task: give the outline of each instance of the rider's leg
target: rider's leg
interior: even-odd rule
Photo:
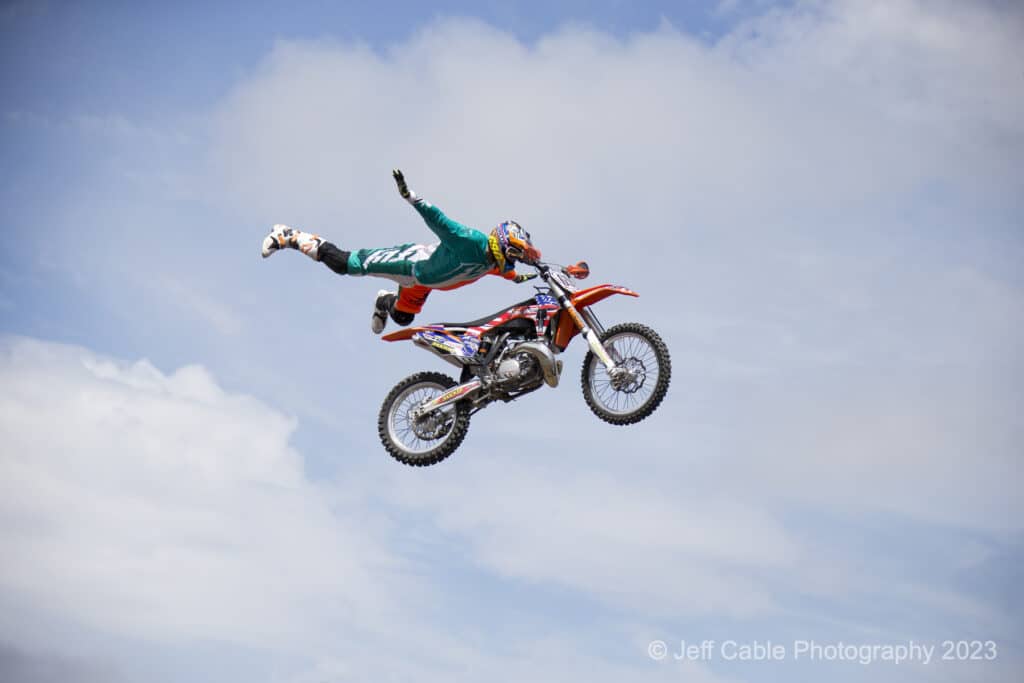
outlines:
[[[332,243],[327,241],[323,241],[318,250],[318,260],[323,263],[336,273],[342,275],[349,274],[349,269],[348,265],[351,253],[340,249]]]
[[[374,333],[379,334],[384,330],[388,316],[402,327],[411,324],[416,314],[420,312],[425,301],[431,289],[422,285],[400,286],[398,293],[382,290],[378,292],[371,320],[371,328]]]
[[[415,315],[421,312],[423,306],[431,290],[428,286],[416,285],[399,287],[398,295],[391,308],[390,313],[393,320],[400,325],[407,325],[411,323]]]
[[[409,325],[426,297],[419,292],[427,289],[417,285],[413,274],[415,261],[429,248],[411,243],[387,248],[363,249],[351,253],[348,260],[348,274],[353,275],[372,275],[392,280],[399,285],[399,292],[381,290],[377,294],[371,319],[371,330],[378,335],[383,331],[389,316],[399,325]],[[401,294],[407,289],[414,290],[405,294]]]

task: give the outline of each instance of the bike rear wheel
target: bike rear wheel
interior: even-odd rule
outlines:
[[[378,419],[378,433],[387,452],[398,461],[411,466],[426,466],[438,463],[455,451],[464,439],[468,429],[470,417],[468,404],[461,402],[449,405],[418,418],[413,415],[415,408],[457,385],[452,378],[438,372],[420,372],[404,379],[393,388],[383,402]]]
[[[581,381],[584,397],[589,407],[600,419],[615,425],[633,424],[646,418],[656,410],[666,394],[671,378],[671,361],[667,347],[655,331],[641,324],[625,323],[609,328],[601,337],[601,341],[618,368],[622,368],[621,376],[612,377],[602,362],[592,352],[588,352],[582,366]]]

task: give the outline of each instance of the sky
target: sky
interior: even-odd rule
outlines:
[[[878,1],[286,3],[6,2],[0,5],[0,197],[5,243],[0,259],[0,681],[176,681],[307,683],[382,681],[1018,681],[1024,667],[1022,461],[1024,382],[1024,11],[1014,2]],[[431,234],[395,191],[390,170],[401,167],[414,190],[458,220],[483,230],[510,216],[524,225],[552,261],[588,260],[594,280],[631,286],[641,297],[608,299],[595,309],[604,323],[641,322],[659,331],[672,353],[673,381],[662,407],[642,424],[615,428],[589,413],[578,388],[583,349],[570,346],[560,386],[476,414],[461,449],[434,468],[406,468],[388,457],[376,437],[376,415],[387,390],[411,372],[449,368],[407,345],[383,343],[367,329],[379,280],[344,278],[294,252],[259,258],[260,242],[275,222],[311,230],[347,249],[429,240]],[[474,318],[523,299],[523,286],[494,279],[429,299],[422,321]],[[833,646],[934,646],[931,662],[865,662],[795,656],[798,640]],[[775,661],[738,661],[723,643],[780,645]],[[945,643],[979,642],[974,659],[943,658]],[[676,657],[682,643],[713,642],[708,655]]]

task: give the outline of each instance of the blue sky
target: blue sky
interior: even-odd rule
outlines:
[[[0,263],[0,543],[0,679],[32,681],[679,680],[1018,680],[1022,664],[1020,483],[1024,257],[1024,84],[1019,73],[1024,15],[1009,3],[906,2],[708,3],[265,3],[6,3],[1,10],[0,204],[6,225]],[[429,233],[394,191],[390,168],[403,167],[413,188],[457,219],[482,229],[513,215],[556,261],[588,260],[595,278],[636,288],[641,298],[601,304],[604,322],[637,321],[659,329],[673,351],[674,383],[663,407],[647,422],[622,430],[595,420],[577,392],[580,349],[569,349],[562,386],[476,415],[463,448],[440,466],[416,471],[389,460],[375,437],[378,403],[397,380],[419,369],[445,370],[431,356],[376,340],[366,328],[377,280],[342,279],[293,252],[261,260],[258,244],[274,222],[312,229],[348,249],[426,239]],[[997,660],[909,665],[793,662],[794,639],[879,645],[966,638],[998,643]],[[651,661],[649,642],[783,642],[791,656],[784,662]],[[523,296],[506,282],[432,296],[425,319],[473,318]]]

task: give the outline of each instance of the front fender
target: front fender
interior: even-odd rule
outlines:
[[[578,309],[584,308],[615,294],[619,294],[638,297],[638,293],[625,287],[609,284],[603,284],[577,291],[571,297],[572,304]]]
[[[609,284],[603,284],[577,291],[571,295],[570,300],[573,306],[578,310],[588,307],[612,295],[619,294],[638,297],[638,293],[625,287]],[[563,315],[559,324],[554,341],[555,345],[560,349],[564,350],[575,335],[581,330],[569,316]]]

